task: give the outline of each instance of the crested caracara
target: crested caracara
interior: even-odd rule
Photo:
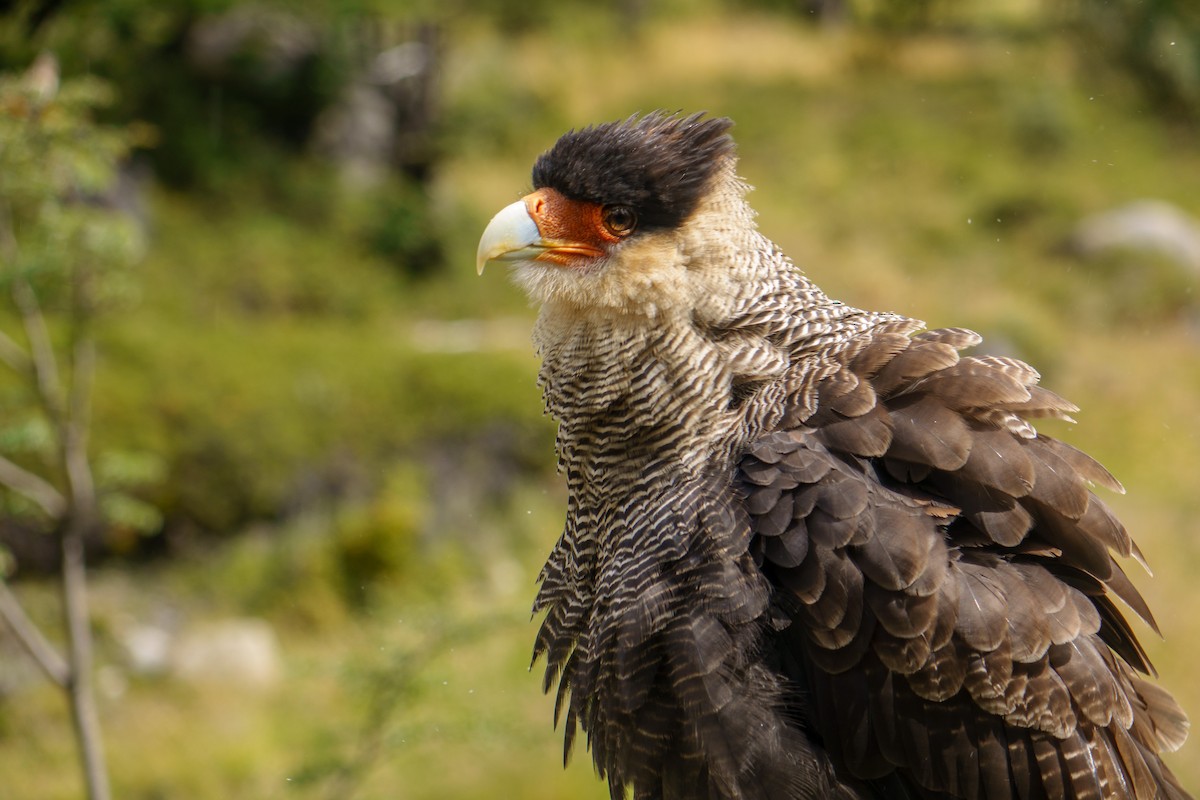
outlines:
[[[1010,357],[960,355],[981,338],[965,328],[927,330],[911,317],[855,309],[826,297],[755,225],[725,120],[657,113],[567,133],[533,165],[533,192],[499,212],[482,236],[477,266],[502,261],[541,308],[534,335],[547,410],[558,420],[558,456],[568,489],[566,526],[542,571],[534,610],[545,615],[534,646],[564,721],[567,750],[581,728],[612,797],[747,800],[810,798],[1183,798],[1187,795],[1159,757],[1185,739],[1187,719],[1169,695],[1146,679],[1151,665],[1116,601],[1154,627],[1153,617],[1114,555],[1140,557],[1137,546],[1093,489],[1123,491],[1108,471],[1082,452],[1037,432],[1030,419],[1067,417],[1076,407],[1040,386],[1036,370]]]

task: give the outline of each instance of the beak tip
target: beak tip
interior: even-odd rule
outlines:
[[[523,201],[516,201],[503,209],[495,215],[483,233],[477,250],[476,265],[477,273],[481,276],[488,262],[495,260],[513,260],[505,257],[527,252],[530,247],[539,244],[541,240],[539,232]]]

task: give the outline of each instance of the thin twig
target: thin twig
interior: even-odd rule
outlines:
[[[64,461],[72,502],[73,513],[86,519],[90,525],[94,516],[96,503],[94,481],[88,456],[91,398],[95,369],[95,343],[89,332],[84,328],[71,351],[71,381],[65,418],[61,434]]]
[[[100,726],[92,686],[92,642],[88,606],[85,549],[87,534],[95,530],[98,524],[94,479],[88,457],[91,397],[95,371],[95,344],[90,325],[91,310],[86,271],[81,275],[77,271],[71,325],[71,345],[68,358],[70,381],[65,407],[60,409],[60,439],[70,498],[66,524],[61,530],[63,607],[68,636],[68,662],[72,679],[69,686],[71,712],[82,754],[89,800],[109,800],[110,794]]]
[[[58,366],[44,318],[32,287],[23,279],[18,279],[13,282],[12,293],[14,301],[21,315],[30,349],[30,354],[38,391],[45,409],[56,426],[62,426],[64,409]]]
[[[24,469],[5,457],[0,456],[0,484],[17,493],[36,504],[50,517],[57,520],[63,516],[66,510],[66,501],[62,494],[52,485],[37,475]]]
[[[55,491],[57,504],[33,476],[13,464],[8,475],[42,502],[58,509],[56,532],[61,548],[62,608],[66,638],[66,654],[59,681],[66,691],[83,767],[88,800],[109,800],[110,794],[99,721],[92,686],[92,639],[87,595],[85,546],[88,536],[99,527],[93,476],[86,456],[95,355],[90,326],[91,307],[86,274],[80,282],[80,271],[88,272],[83,264],[73,271],[75,298],[68,315],[70,323],[67,375],[64,379],[38,298],[28,280],[18,274],[12,282],[11,295],[22,320],[28,348],[26,377],[35,387],[39,402],[54,430],[67,486],[65,496]],[[16,265],[19,260],[11,206],[0,197],[0,261]],[[0,341],[0,349],[12,356],[15,350]],[[44,669],[55,662],[43,661]]]
[[[54,683],[62,687],[67,686],[70,676],[68,665],[53,646],[45,638],[32,620],[30,620],[6,582],[0,580],[0,615],[29,655],[48,678]]]
[[[19,250],[13,230],[11,205],[0,198],[0,259],[4,266],[11,267],[15,264],[19,256]],[[18,373],[25,374],[32,368],[31,359],[24,349],[6,334],[0,331],[0,358]]]
[[[72,719],[82,756],[88,800],[110,800],[111,795],[106,769],[102,737],[92,686],[92,644],[86,582],[85,548],[86,536],[92,525],[90,515],[73,515],[61,531],[63,612],[67,634],[67,658],[70,677],[67,686]]]
[[[32,367],[32,362],[29,356],[22,347],[6,334],[0,331],[0,359],[16,372],[22,375],[28,374]]]

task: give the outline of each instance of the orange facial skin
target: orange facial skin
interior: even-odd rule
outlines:
[[[522,198],[528,211],[548,248],[534,259],[566,267],[580,267],[606,255],[611,247],[625,237],[614,232],[605,223],[605,209],[601,204],[571,200],[553,188],[542,188]]]

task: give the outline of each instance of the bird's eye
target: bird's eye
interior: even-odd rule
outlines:
[[[607,231],[612,235],[619,237],[624,237],[632,233],[637,221],[635,212],[627,206],[610,206],[603,209],[602,221]]]

